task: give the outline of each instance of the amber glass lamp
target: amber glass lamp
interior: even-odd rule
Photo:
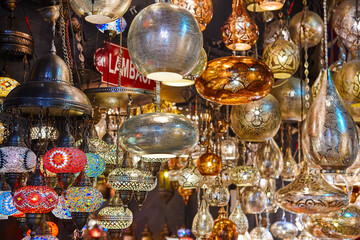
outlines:
[[[270,69],[265,63],[255,58],[242,56],[228,56],[224,57],[218,58],[208,62],[208,65],[205,71],[199,79],[197,79],[195,84],[198,92],[206,100],[225,105],[237,105],[251,102],[265,97],[270,91],[274,81],[274,77]]]
[[[219,210],[219,214],[218,218],[214,221],[214,224],[212,232],[209,238],[211,240],[236,240],[238,237],[238,233],[237,229],[236,224],[227,218],[226,217],[224,208],[223,207]]]
[[[211,20],[213,16],[213,7],[212,0],[173,0],[172,3],[180,6],[185,8],[192,13],[192,14],[197,20],[200,26],[202,32],[205,30],[207,25]]]
[[[249,15],[246,10],[243,4],[243,0],[233,0],[232,8],[232,12],[230,16],[225,23],[225,24],[221,29],[221,38],[224,43],[226,47],[232,50],[240,51],[249,50],[256,42],[259,36],[258,28],[256,24]]]
[[[207,149],[205,153],[201,155],[197,161],[197,168],[200,174],[204,176],[214,176],[219,174],[222,168],[222,161],[220,157],[216,154],[212,152],[210,147],[207,147]]]
[[[259,0],[259,7],[264,10],[267,11],[273,11],[278,10],[282,8],[286,0]]]

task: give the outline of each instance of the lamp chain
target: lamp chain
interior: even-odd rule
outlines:
[[[66,43],[66,31],[65,27],[64,12],[63,14],[64,8],[61,0],[60,2],[60,25],[62,42],[62,46],[63,54],[66,64],[68,67],[70,75],[70,81],[72,85],[73,83],[73,79],[72,70],[70,64],[70,60],[68,51]]]
[[[328,69],[329,65],[328,67],[328,33],[327,16],[327,1],[325,0],[323,1],[324,15],[324,40],[325,60],[325,69]]]
[[[119,70],[118,81],[118,87],[121,87],[122,68],[122,59],[123,55],[122,46],[122,42],[123,38],[122,31],[120,31],[120,38],[119,49],[118,62],[118,66],[117,66]],[[123,29],[123,18],[120,18],[120,29]]]
[[[118,113],[120,114],[118,114],[116,119],[117,121],[116,139],[116,166],[119,166],[120,162],[120,156],[119,158],[120,148],[119,143],[120,139],[119,141],[120,135],[119,137],[120,129],[120,119],[121,117],[120,112],[120,108],[118,108]]]
[[[304,50],[305,54],[304,57],[304,65],[305,71],[304,69],[305,79],[305,107],[307,110],[310,106],[309,99],[310,99],[310,95],[309,76],[308,78],[309,72],[308,53],[308,39],[307,32],[304,20],[302,26],[302,31],[304,35]],[[305,6],[303,19],[305,20],[307,16],[306,5]],[[306,4],[306,0],[304,1]],[[301,110],[304,111],[304,109]]]

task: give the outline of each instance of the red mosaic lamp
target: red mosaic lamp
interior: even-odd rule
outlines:
[[[27,182],[27,186],[21,188],[15,191],[13,198],[15,207],[21,212],[25,213],[26,223],[31,231],[31,236],[34,237],[35,236],[37,227],[40,225],[43,217],[43,214],[51,211],[57,206],[59,197],[55,191],[49,187],[45,186],[44,178],[41,172],[37,166],[34,172],[29,178]]]
[[[61,135],[59,140],[58,147],[52,149],[45,153],[43,160],[44,167],[49,171],[53,173],[56,173],[60,187],[65,191],[71,184],[75,178],[75,173],[81,172],[85,168],[87,164],[87,158],[84,152],[77,148],[73,147],[75,142],[73,137],[70,133],[68,128],[66,125],[65,130]]]

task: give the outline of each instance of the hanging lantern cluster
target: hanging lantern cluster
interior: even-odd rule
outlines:
[[[305,0],[301,11],[294,2],[283,0],[233,0],[230,16],[221,23],[220,41],[216,43],[208,37],[216,24],[212,18],[218,7],[212,0],[188,0],[158,1],[139,10],[129,0],[103,1],[73,0],[41,8],[38,13],[51,25],[52,35],[49,54],[37,58],[28,77],[26,70],[21,84],[10,77],[7,62],[0,78],[1,113],[0,152],[0,218],[16,217],[22,232],[31,234],[22,239],[56,239],[57,233],[64,230],[46,220],[60,221],[74,230],[74,238],[98,238],[104,235],[114,240],[124,237],[135,237],[129,231],[138,221],[139,212],[132,205],[135,198],[139,211],[154,214],[153,204],[147,205],[146,199],[151,197],[161,208],[185,208],[184,224],[176,233],[179,239],[242,240],[305,239],[354,239],[360,237],[359,224],[360,220],[359,139],[356,122],[360,122],[359,104],[360,66],[357,58],[359,45],[358,19],[360,15],[359,2],[355,0],[333,1],[323,0],[322,5],[310,4]],[[10,36],[24,39],[15,52],[13,43],[3,41],[8,32],[0,31],[0,58],[22,61],[25,67],[32,55],[33,39],[12,30]],[[93,28],[107,39],[100,51],[96,51],[94,59],[97,70],[102,73],[99,80],[85,68],[85,47],[87,22],[96,24]],[[55,46],[56,32],[60,32],[63,59],[57,54]],[[142,235],[143,240],[153,238],[150,229],[155,222],[148,222]],[[12,18],[16,4],[4,3]],[[193,210],[194,203],[198,207],[194,218],[189,220],[188,212]],[[175,210],[161,213],[167,218],[173,218]],[[166,223],[162,238],[171,236]],[[329,40],[329,20],[335,36]],[[127,49],[123,47],[123,33],[127,35],[126,43]],[[220,208],[218,216],[212,214],[214,208]],[[185,204],[178,204],[178,194]],[[120,46],[111,42],[120,39]],[[252,214],[256,220],[247,219]],[[78,21],[83,16],[86,22]]]

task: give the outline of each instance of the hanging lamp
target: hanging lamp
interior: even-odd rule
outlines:
[[[318,165],[325,171],[338,171],[343,172],[355,162],[359,146],[356,125],[353,119],[339,95],[331,78],[330,70],[327,70],[324,77],[318,94],[308,112],[303,126],[304,132],[302,137],[303,143],[304,153],[310,161]]]
[[[194,147],[198,141],[199,136],[199,132],[196,126],[188,119],[184,116],[176,114],[155,112],[157,113],[148,113],[135,116],[127,120],[121,125],[119,133],[120,141],[122,148],[134,154],[142,155],[142,157],[157,158],[170,158],[179,155],[185,151]]]
[[[308,101],[310,105],[312,101],[312,95],[310,91],[310,98],[306,100],[305,97],[305,81],[295,77],[291,77],[287,79],[283,79],[276,81],[277,86],[273,88],[270,93],[276,98],[280,106],[281,112],[281,118],[283,122],[301,122],[305,119],[308,109],[305,105],[305,101]]]
[[[276,41],[268,45],[265,49],[263,53],[263,60],[268,67],[270,68],[273,73],[275,78],[280,79],[287,79],[295,74],[300,64],[300,60],[299,49],[297,45],[289,41],[284,40],[281,35]]]
[[[180,80],[194,69],[200,56],[203,42],[203,39],[200,27],[194,16],[187,9],[174,4],[161,2],[150,5],[137,14],[130,27],[128,37],[128,47],[130,57],[136,68],[148,78],[157,81],[175,81]]]
[[[5,142],[5,146],[0,149],[1,156],[3,156],[0,160],[0,173],[5,173],[6,181],[13,194],[20,186],[24,173],[32,171],[36,165],[36,156],[34,152],[25,147],[24,139],[20,133],[19,119],[15,123],[13,130],[7,138]]]
[[[127,228],[130,227],[133,221],[133,215],[130,209],[123,206],[118,191],[115,191],[115,194],[111,199],[108,207],[103,208],[98,214],[98,218],[100,225],[109,230],[109,233],[112,237],[116,235],[121,234],[122,230]]]
[[[221,240],[225,239],[230,240],[237,240],[238,234],[236,226],[232,221],[227,218],[226,217],[224,208],[222,206],[219,211],[219,216],[214,222],[214,224],[213,229],[209,238],[211,240]]]
[[[258,28],[256,24],[247,12],[243,4],[243,0],[233,0],[232,8],[232,12],[230,16],[227,20],[224,25],[221,29],[221,38],[227,48],[231,49],[229,50],[240,51],[249,50],[256,42],[259,36],[259,32]]]
[[[358,15],[360,11],[360,5],[357,0],[345,0],[340,3],[336,8],[332,17],[332,22],[333,28],[342,44],[343,43],[346,48],[351,54],[354,58],[358,56],[358,52],[360,45],[359,37],[358,20]]]
[[[269,94],[267,96],[259,100],[244,104],[235,106],[232,108],[230,117],[231,121],[231,125],[232,129],[237,136],[241,139],[247,141],[256,142],[260,142],[265,141],[275,136],[280,128],[281,122],[281,112],[279,104],[275,97]]]
[[[21,212],[25,213],[26,223],[29,228],[32,232],[30,234],[32,238],[35,236],[37,227],[40,225],[44,213],[47,213],[51,211],[57,206],[58,202],[58,195],[54,190],[49,187],[45,186],[44,178],[38,167],[37,167],[29,178],[27,182],[27,186],[21,188],[15,191],[13,198],[15,206]]]
[[[289,23],[289,28],[290,34],[292,39],[296,45],[301,45],[301,47],[304,47],[305,38],[305,34],[308,42],[307,43],[308,47],[313,47],[320,43],[324,33],[324,23],[320,16],[316,13],[310,10],[306,7],[303,11],[298,13],[292,17]]]
[[[48,108],[51,115],[61,116],[64,109],[69,111],[69,115],[79,115],[86,114],[90,115],[92,112],[92,107],[90,101],[82,91],[73,86],[70,80],[70,75],[69,70],[65,62],[58,56],[56,54],[55,48],[53,47],[49,54],[38,60],[34,66],[27,82],[16,87],[4,100],[3,105],[5,109],[18,108],[24,113],[37,114],[40,108]]]
[[[109,23],[123,16],[130,6],[131,0],[108,1],[100,0],[95,1],[93,0],[74,0],[70,2],[71,7],[79,16],[84,17],[86,21],[95,24],[102,24]]]
[[[43,163],[45,168],[49,171],[57,175],[60,187],[65,191],[71,184],[75,178],[75,173],[79,173],[84,169],[87,164],[87,157],[84,152],[79,149],[74,147],[74,139],[69,130],[69,126],[65,126],[65,129],[61,133],[59,140],[58,146],[46,152],[43,158]]]
[[[91,187],[91,183],[89,179],[83,170],[76,179],[74,183],[71,187],[67,189],[66,194],[66,203],[71,213],[72,218],[74,221],[78,230],[82,230],[86,223],[91,212],[93,212],[100,208],[103,202],[103,197],[101,193],[95,188]]]
[[[197,79],[195,84],[197,92],[206,100],[225,105],[237,105],[258,100],[266,96],[270,91],[274,81],[274,77],[271,71],[265,63],[252,57],[228,56],[209,61],[206,70],[199,79]]]
[[[342,189],[334,187],[325,180],[323,176],[309,169],[306,163],[302,167],[300,173],[291,183],[280,189],[276,192],[275,197],[277,202],[280,207],[287,211],[294,213],[307,214],[326,213],[338,210],[349,205],[349,197]]]

